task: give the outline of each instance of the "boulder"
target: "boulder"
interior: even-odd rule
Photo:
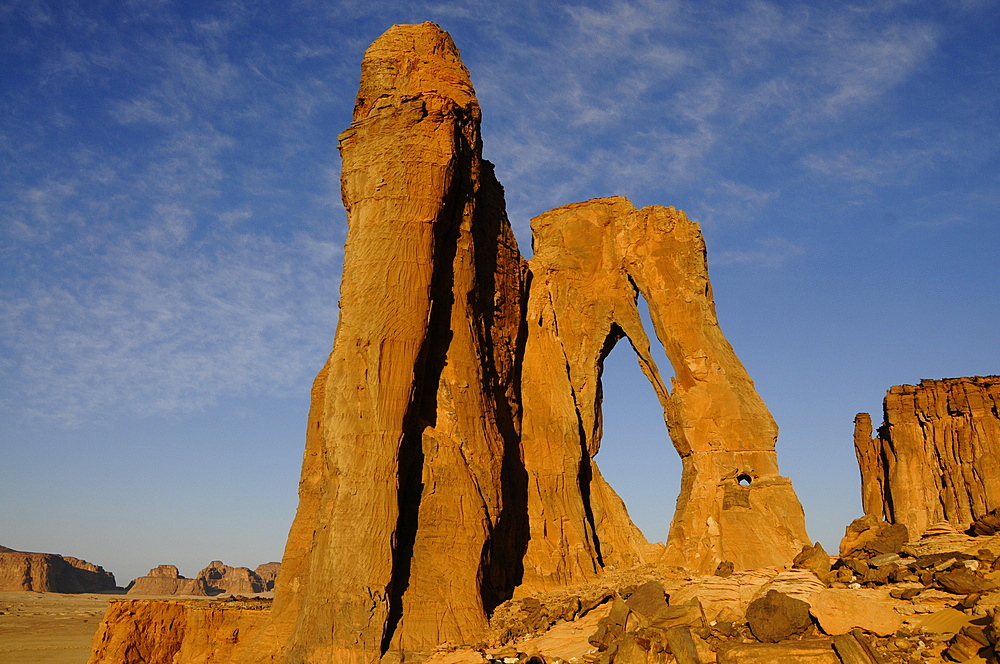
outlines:
[[[746,616],[750,629],[754,636],[762,642],[775,643],[805,632],[811,624],[808,603],[788,596],[775,590],[770,590],[765,596],[750,603],[747,609]]]

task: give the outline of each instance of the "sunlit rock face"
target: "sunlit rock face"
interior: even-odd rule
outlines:
[[[866,513],[905,525],[912,537],[917,537],[933,524],[944,520],[964,530],[975,520],[1000,507],[1000,406],[1000,376],[983,376],[920,381],[919,385],[901,385],[890,388],[883,402],[883,423],[873,439],[871,415],[860,413],[855,420],[855,446],[861,470],[863,507]]]
[[[789,563],[806,540],[801,507],[775,461],[776,426],[716,321],[700,229],[677,210],[656,206],[637,210],[624,198],[600,199],[559,208],[534,219],[535,255],[529,266],[519,253],[504,210],[503,191],[481,153],[480,110],[467,72],[448,34],[430,23],[391,27],[365,53],[353,123],[340,137],[343,197],[349,225],[341,286],[340,317],[331,355],[314,383],[296,515],[277,579],[272,616],[247,626],[227,661],[345,664],[419,660],[440,642],[471,643],[482,637],[493,608],[516,593],[592,580],[608,569],[652,560],[710,572],[723,560],[740,568]],[[601,441],[601,367],[614,344],[627,335],[664,411],[664,445],[671,439],[683,461],[682,491],[667,545],[649,545],[593,461]],[[643,296],[676,376],[669,387],[662,382],[637,306]]]
[[[487,611],[511,595],[526,535],[523,504],[524,480],[519,460],[516,354],[520,331],[524,265],[505,214],[502,189],[481,154],[480,111],[469,77],[449,36],[436,25],[427,24],[392,27],[366,51],[353,124],[340,135],[343,197],[349,225],[341,289],[340,318],[331,356],[315,382],[298,509],[276,586],[275,620],[292,626],[286,650],[295,661],[372,661],[388,650],[425,650],[445,640],[466,642],[487,627]]]
[[[674,208],[652,206],[636,210],[626,198],[616,197],[563,206],[532,220],[535,255],[530,262],[531,280],[522,389],[524,412],[522,445],[529,479],[529,520],[532,530],[525,566],[525,583],[546,587],[590,578],[606,565],[624,566],[652,558],[709,573],[723,560],[743,569],[788,563],[807,540],[802,509],[788,479],[779,475],[774,446],[778,429],[748,375],[718,326],[707,269],[705,246],[699,227]],[[683,464],[681,489],[665,552],[657,556],[631,522],[621,502],[601,476],[593,459],[601,443],[601,370],[605,358],[622,338],[628,338],[661,404],[666,428]],[[655,333],[665,349],[675,375],[669,387],[662,380],[636,302],[645,299]]]

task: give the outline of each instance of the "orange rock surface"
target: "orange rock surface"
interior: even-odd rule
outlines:
[[[444,640],[462,641],[485,629],[487,612],[511,593],[522,540],[509,507],[519,480],[505,475],[514,467],[517,445],[514,354],[519,332],[523,266],[504,211],[503,193],[489,163],[481,160],[480,111],[467,72],[449,35],[436,26],[427,24],[392,27],[366,51],[353,124],[340,135],[343,196],[349,223],[340,300],[341,313],[331,356],[315,382],[298,510],[275,589],[275,620],[291,628],[285,651],[306,661],[371,662],[389,650],[425,650]]]
[[[88,664],[114,663],[119,664],[216,664],[232,662],[238,649],[245,646],[247,639],[267,621],[270,611],[253,608],[220,605],[206,600],[135,600],[112,600],[101,625],[95,635]]]
[[[808,541],[803,512],[787,478],[779,476],[775,450],[777,427],[718,324],[708,276],[705,247],[699,227],[674,208],[651,206],[638,210],[620,196],[563,206],[533,219],[535,255],[532,259],[522,390],[524,410],[522,444],[529,481],[529,520],[532,532],[525,564],[525,584],[547,586],[584,581],[607,564],[627,565],[642,561],[648,550],[645,540],[629,519],[622,503],[602,478],[593,460],[601,442],[601,368],[615,344],[627,336],[663,409],[665,430],[683,462],[681,491],[662,562],[710,573],[724,559],[743,569],[788,563]],[[647,302],[655,333],[666,350],[675,374],[668,389],[661,377],[636,303],[640,297]]]
[[[884,400],[884,422],[873,439],[871,416],[861,413],[855,420],[855,446],[861,471],[864,512],[906,525],[911,537],[917,537],[935,522],[947,521],[964,530],[975,520],[1000,506],[1000,432],[1000,376],[922,380],[918,386],[904,385],[891,387]]]
[[[717,324],[700,229],[676,209],[656,206],[637,210],[624,198],[600,199],[559,208],[534,219],[535,255],[528,267],[518,250],[504,210],[503,191],[481,153],[480,110],[467,72],[449,35],[433,24],[393,26],[365,54],[353,123],[340,137],[343,197],[349,226],[341,285],[340,318],[331,355],[313,385],[297,511],[275,586],[274,607],[267,619],[258,617],[216,661],[361,664],[421,660],[441,642],[473,643],[485,633],[492,610],[520,590],[592,580],[606,569],[654,560],[710,573],[724,559],[740,569],[790,563],[807,540],[801,508],[788,480],[779,475],[774,449],[777,427]],[[682,491],[665,550],[648,544],[593,461],[601,440],[601,367],[612,346],[627,335],[663,409],[665,430],[683,461]],[[661,377],[636,305],[640,295],[648,304],[655,333],[666,349],[676,376],[667,387]],[[109,613],[104,641],[123,644],[112,623],[117,620],[141,642],[170,641],[131,615]],[[201,630],[230,622],[163,605],[193,626],[172,653],[206,640]],[[95,656],[91,663],[125,661]],[[158,620],[152,604],[142,614]]]

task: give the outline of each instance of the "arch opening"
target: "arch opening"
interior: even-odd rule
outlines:
[[[594,459],[605,479],[624,502],[632,520],[650,542],[666,542],[680,489],[681,461],[672,443],[664,421],[662,408],[651,384],[639,367],[638,358],[627,337],[623,337],[611,350],[604,360],[601,373],[602,399],[601,405],[603,434],[599,450]],[[652,351],[664,382],[668,384],[672,374],[670,366],[657,351],[657,341],[651,337]]]

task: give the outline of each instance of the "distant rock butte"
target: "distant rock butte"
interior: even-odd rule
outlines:
[[[115,576],[101,567],[77,558],[55,554],[16,551],[7,547],[0,547],[0,591],[23,591],[69,593],[98,592],[116,589]]]
[[[888,391],[883,404],[883,423],[873,439],[871,415],[860,413],[855,420],[854,442],[861,472],[863,507],[866,513],[906,526],[911,536],[917,537],[933,524],[944,520],[961,529],[969,528],[973,521],[983,518],[1000,507],[1000,410],[1000,376],[922,380],[918,386],[898,385]]]
[[[234,567],[226,565],[220,561],[213,561],[201,570],[195,578],[186,578],[180,575],[175,565],[161,565],[151,570],[148,575],[135,579],[129,587],[127,593],[133,595],[158,596],[184,595],[201,596],[222,594],[241,595],[255,595],[273,590],[274,579],[280,568],[280,563],[268,563],[258,566],[255,571],[245,567]]]
[[[148,575],[136,578],[128,587],[127,594],[131,595],[152,596],[168,596],[172,595],[205,596],[209,595],[209,589],[202,578],[193,579],[187,578],[180,575],[176,566],[172,565],[159,565],[158,567],[151,569]]]
[[[203,580],[210,591],[214,591],[236,595],[252,595],[268,591],[266,582],[254,571],[246,567],[233,567],[226,565],[220,561],[213,561],[198,573],[197,578]]]
[[[801,508],[788,480],[779,475],[775,453],[776,426],[717,323],[700,229],[679,211],[657,205],[637,210],[624,198],[599,199],[558,208],[532,221],[536,253],[530,264],[520,255],[505,212],[503,190],[481,153],[480,109],[467,71],[451,38],[434,24],[393,26],[366,51],[352,125],[340,135],[342,190],[348,221],[338,325],[331,355],[313,385],[298,510],[289,535],[269,619],[240,630],[239,643],[212,662],[338,662],[418,661],[441,642],[469,643],[483,635],[493,609],[516,594],[590,581],[611,568],[656,561],[712,572],[724,560],[737,570],[790,563],[808,541]],[[601,368],[613,345],[627,336],[662,407],[665,427],[683,462],[682,488],[666,547],[648,544],[593,461],[601,442]],[[666,349],[676,378],[664,385],[639,314],[638,297],[647,302],[655,333]],[[97,648],[90,663],[121,661],[121,650]],[[100,638],[121,644],[110,612]],[[173,653],[208,634],[192,626]],[[122,618],[122,629],[140,635],[136,611]],[[142,613],[155,620],[155,608],[142,606]]]

